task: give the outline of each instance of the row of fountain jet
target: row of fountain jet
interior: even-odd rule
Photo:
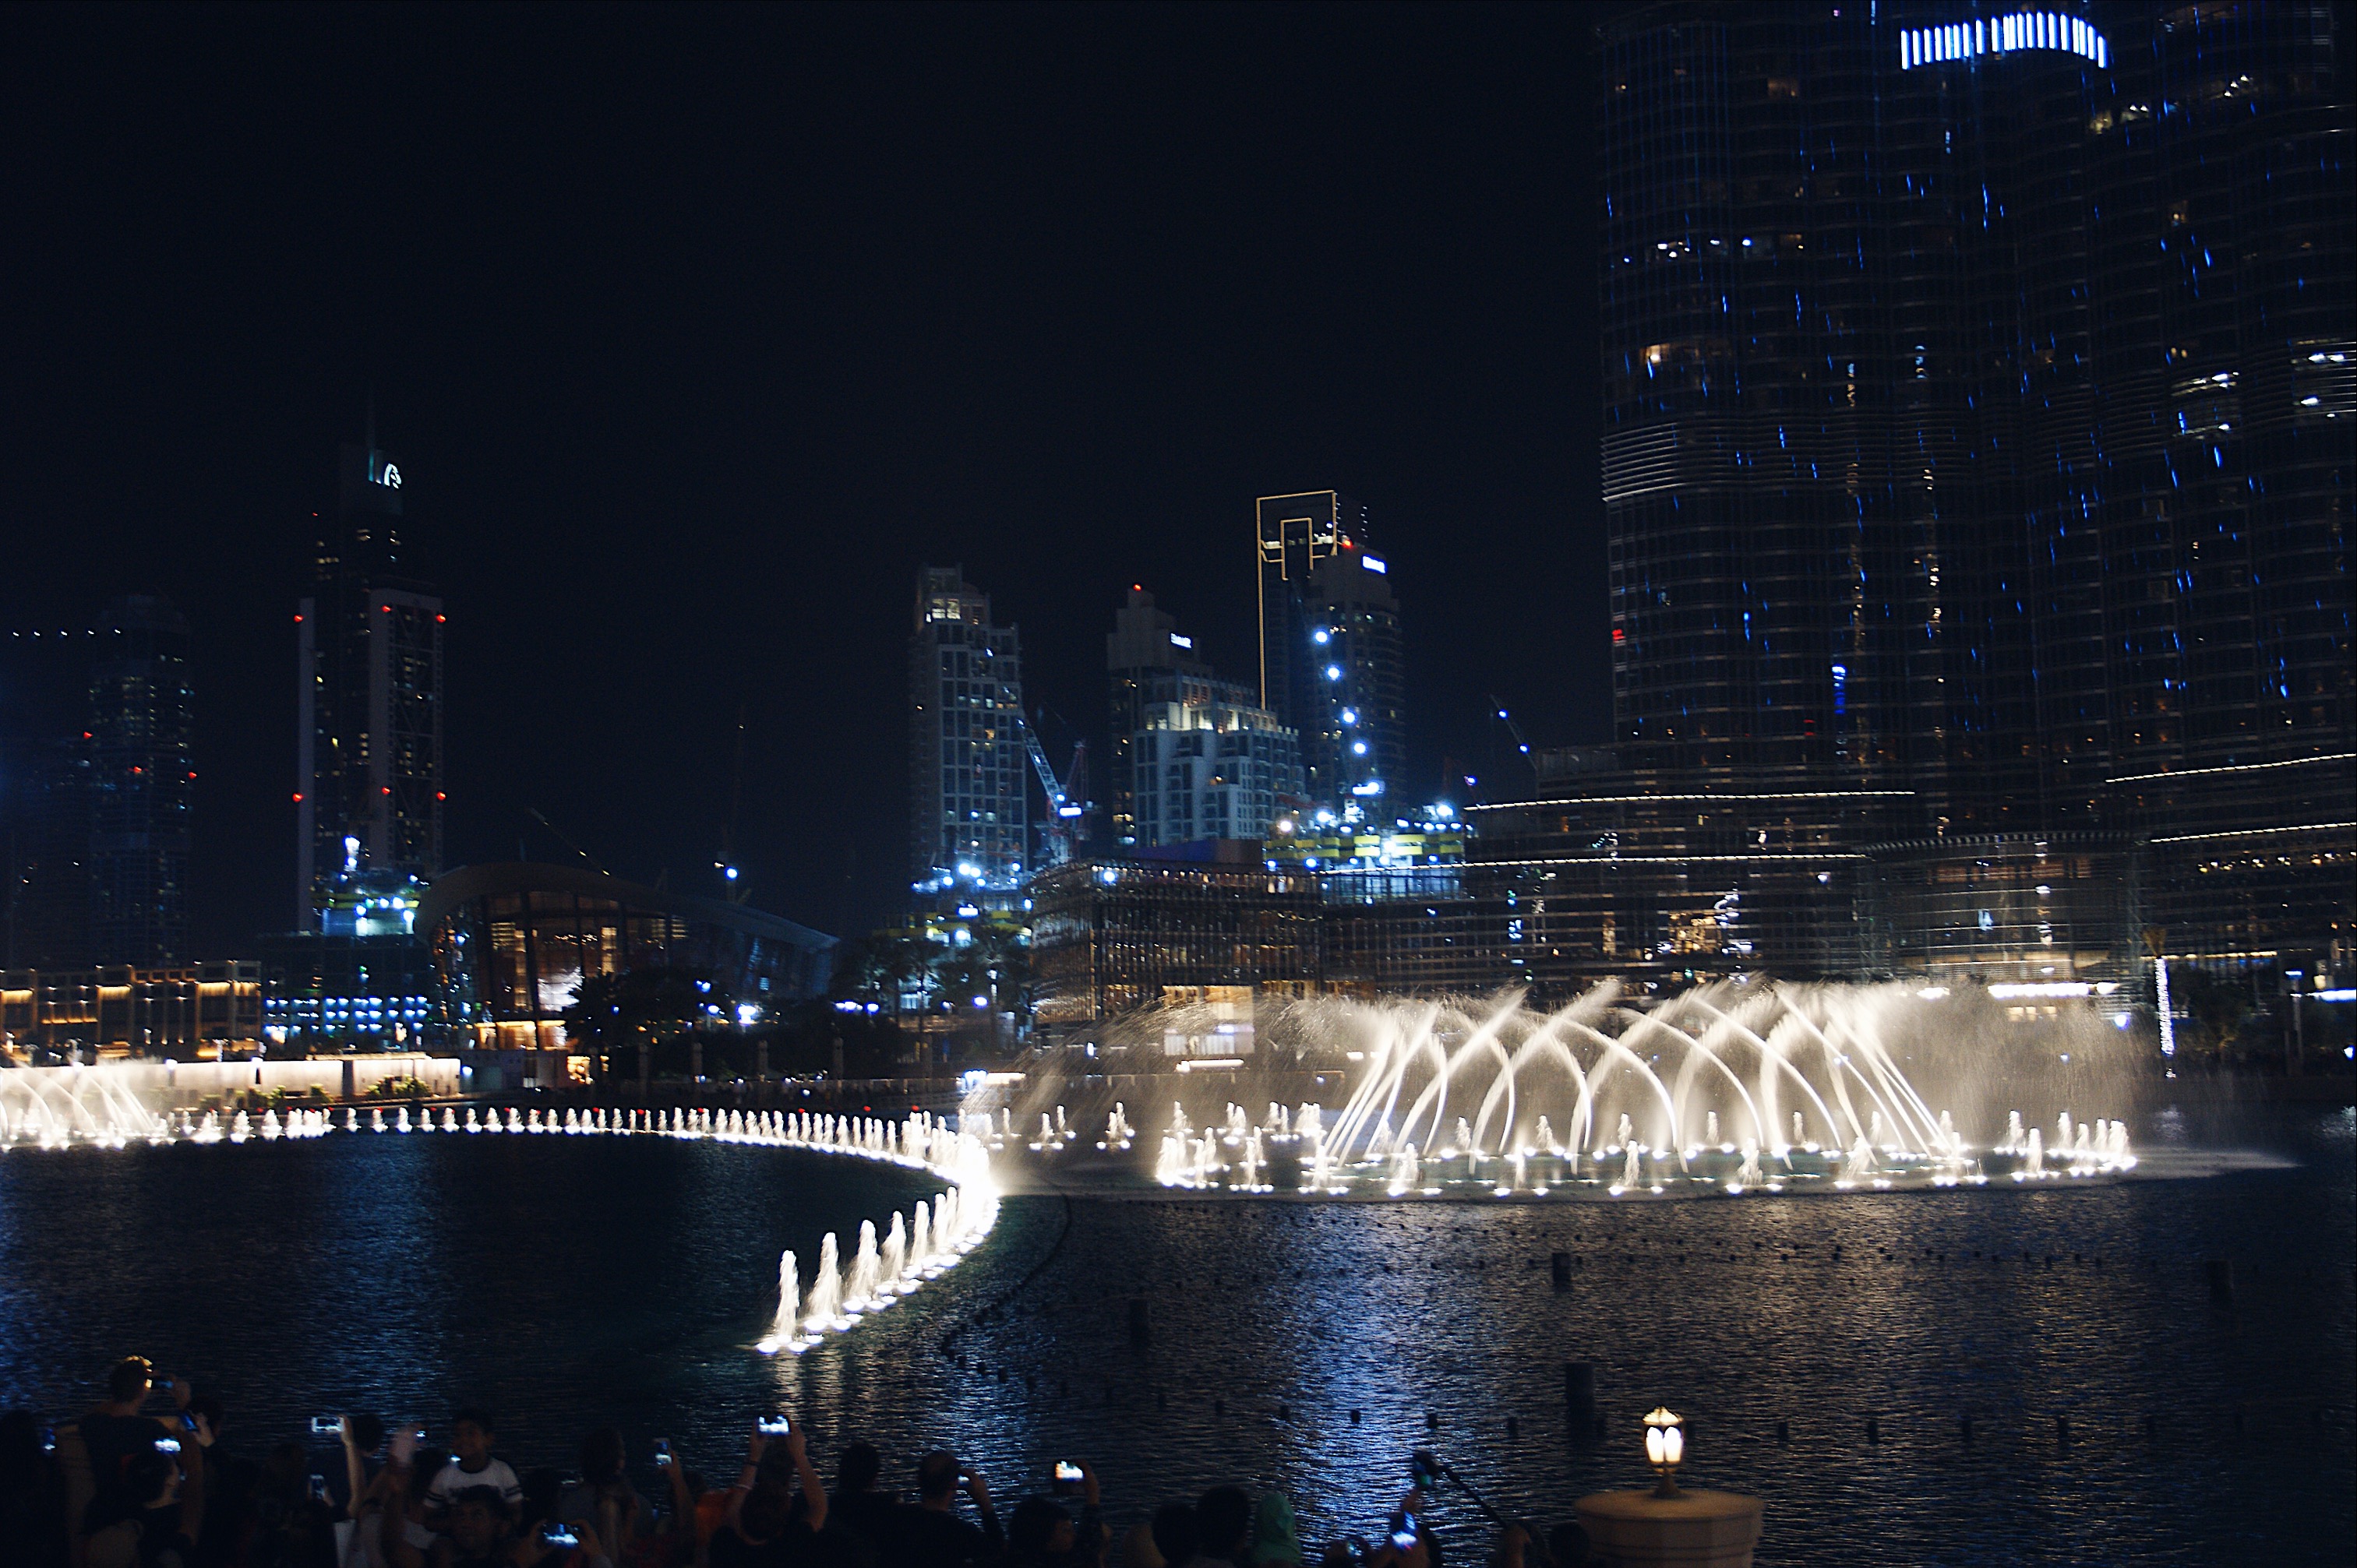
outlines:
[[[985,1142],[923,1112],[901,1121],[814,1113],[705,1109],[653,1110],[468,1108],[413,1112],[403,1106],[342,1111],[339,1131],[350,1133],[644,1134],[756,1144],[870,1158],[929,1171],[946,1179],[945,1189],[903,1214],[894,1212],[880,1242],[874,1220],[862,1220],[857,1246],[847,1271],[840,1262],[837,1233],[824,1234],[809,1289],[802,1291],[794,1251],[780,1254],[778,1303],[770,1332],[756,1346],[763,1354],[802,1353],[828,1334],[844,1332],[942,1275],[981,1242],[996,1222],[998,1202]],[[296,1108],[285,1112],[151,1112],[133,1103],[136,1116],[118,1114],[100,1127],[55,1115],[9,1121],[0,1107],[0,1148],[19,1140],[54,1149],[72,1140],[120,1147],[131,1142],[212,1144],[320,1137],[339,1127],[327,1110]]]
[[[1080,1136],[1060,1103],[1051,1112],[1041,1112],[1038,1133],[1024,1143],[1016,1132],[1012,1108],[1001,1107],[995,1122],[988,1112],[959,1114],[960,1130],[972,1132],[993,1152],[1002,1152],[1020,1142],[1033,1154],[1060,1155]],[[1117,1101],[1109,1114],[1104,1137],[1095,1142],[1097,1151],[1124,1152],[1131,1148],[1135,1131],[1126,1120],[1123,1105]]]
[[[1320,1105],[1275,1105],[1255,1124],[1243,1107],[1229,1103],[1222,1122],[1198,1132],[1177,1103],[1159,1146],[1155,1178],[1167,1187],[1265,1193],[1283,1184],[1304,1192],[1342,1196],[1378,1187],[1391,1197],[1475,1187],[1503,1197],[1567,1188],[1622,1194],[1712,1187],[1728,1192],[1944,1187],[2126,1174],[2136,1165],[2124,1121],[2075,1122],[2068,1112],[2059,1113],[2051,1143],[2011,1112],[2006,1140],[1989,1150],[1974,1151],[1958,1136],[1950,1114],[1941,1112],[1929,1152],[1910,1149],[1894,1137],[1877,1109],[1846,1150],[1809,1140],[1803,1112],[1792,1113],[1792,1139],[1764,1151],[1754,1139],[1725,1140],[1717,1112],[1706,1112],[1703,1139],[1685,1147],[1654,1147],[1639,1139],[1631,1115],[1620,1114],[1612,1139],[1586,1153],[1557,1139],[1545,1115],[1506,1153],[1483,1153],[1467,1119],[1458,1118],[1453,1139],[1421,1152],[1413,1141],[1394,1141],[1387,1119],[1381,1119],[1356,1155],[1342,1146]],[[1128,1122],[1117,1103],[1099,1148],[1127,1146]]]
[[[504,1126],[496,1109],[482,1122],[470,1107],[462,1124],[452,1109],[445,1107],[438,1131],[559,1133],[644,1133],[709,1138],[863,1156],[932,1171],[951,1183],[931,1199],[918,1201],[906,1219],[896,1210],[880,1242],[874,1220],[861,1220],[857,1247],[847,1271],[841,1264],[838,1233],[825,1232],[807,1293],[802,1287],[799,1260],[791,1249],[780,1254],[777,1305],[770,1330],[755,1346],[763,1355],[802,1354],[830,1334],[845,1332],[942,1275],[981,1242],[995,1223],[998,1203],[985,1143],[927,1113],[915,1112],[904,1122],[796,1112],[565,1110],[561,1123],[555,1112],[507,1111]],[[409,1132],[407,1111],[402,1107],[388,1128],[381,1110],[371,1117],[372,1131]]]

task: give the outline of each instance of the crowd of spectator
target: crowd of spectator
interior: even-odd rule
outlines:
[[[1108,1522],[1093,1467],[1084,1460],[1058,1461],[1051,1490],[1020,1498],[1004,1515],[981,1472],[944,1449],[917,1458],[913,1498],[886,1489],[884,1456],[865,1441],[840,1444],[833,1488],[817,1473],[802,1423],[777,1411],[749,1422],[740,1469],[728,1485],[711,1485],[660,1439],[649,1457],[651,1498],[634,1482],[622,1434],[602,1427],[581,1440],[576,1471],[516,1470],[500,1457],[493,1417],[477,1406],[455,1410],[436,1444],[425,1427],[355,1413],[313,1420],[310,1444],[290,1435],[251,1455],[229,1441],[229,1419],[221,1401],[132,1357],[109,1369],[103,1400],[78,1420],[48,1429],[28,1411],[0,1413],[0,1563],[11,1568],[797,1568],[802,1564],[866,1568],[1438,1568],[1443,1548],[1423,1519],[1429,1496],[1420,1486],[1398,1499],[1382,1531],[1306,1552],[1286,1493],[1217,1486],[1192,1501],[1146,1508],[1125,1535]],[[1499,1568],[1580,1568],[1587,1557],[1577,1525],[1549,1532],[1509,1522],[1497,1529],[1487,1555]]]

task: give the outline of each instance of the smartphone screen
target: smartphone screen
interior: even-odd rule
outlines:
[[[654,1441],[654,1461],[660,1466],[669,1466],[673,1462],[673,1455],[668,1439],[659,1438]]]
[[[764,1435],[776,1436],[786,1434],[790,1430],[790,1420],[783,1413],[762,1418],[759,1423],[759,1429]]]

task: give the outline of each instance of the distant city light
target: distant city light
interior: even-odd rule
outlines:
[[[1329,681],[1339,681],[1341,676],[1341,671],[1339,666],[1330,664],[1326,667],[1326,678]]]
[[[1387,575],[1387,562],[1372,556],[1361,556],[1361,563],[1364,569],[1381,575]]]
[[[1330,631],[1325,628],[1319,628],[1313,633],[1313,641],[1321,645],[1328,643],[1330,639]]]
[[[1169,635],[1169,640],[1172,645],[1181,649],[1191,650],[1194,646],[1191,639],[1172,631]]]

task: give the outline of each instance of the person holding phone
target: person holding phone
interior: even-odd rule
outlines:
[[[747,1464],[731,1491],[722,1528],[715,1531],[708,1547],[709,1568],[781,1568],[808,1560],[828,1519],[828,1498],[807,1452],[805,1434],[786,1412],[758,1419],[748,1439]],[[791,1473],[780,1475],[778,1466],[763,1463],[774,1444],[783,1447]]]
[[[979,1471],[962,1465],[950,1450],[937,1450],[924,1455],[918,1467],[919,1501],[902,1508],[895,1519],[890,1561],[915,1568],[965,1568],[969,1564],[994,1562],[1005,1548],[1005,1538],[985,1479]],[[971,1524],[957,1516],[955,1502],[960,1488],[973,1501],[979,1524]]]
[[[1092,1466],[1086,1461],[1059,1460],[1051,1468],[1051,1483],[1058,1498],[1026,1497],[1012,1511],[1007,1527],[1008,1548],[1001,1568],[1100,1568],[1110,1536],[1101,1520],[1099,1486]],[[1059,1498],[1072,1497],[1082,1499],[1077,1521]]]
[[[1365,1568],[1431,1568],[1434,1554],[1422,1518],[1427,1500],[1425,1493],[1420,1489],[1410,1491],[1388,1520],[1386,1534],[1365,1558]]]
[[[185,1380],[156,1376],[144,1357],[131,1356],[117,1362],[107,1371],[106,1399],[80,1420],[79,1432],[91,1470],[95,1502],[110,1511],[116,1508],[132,1458],[151,1451],[156,1440],[188,1435],[184,1425],[144,1413],[152,1392],[164,1392],[173,1401],[176,1413],[185,1409],[192,1394]]]

